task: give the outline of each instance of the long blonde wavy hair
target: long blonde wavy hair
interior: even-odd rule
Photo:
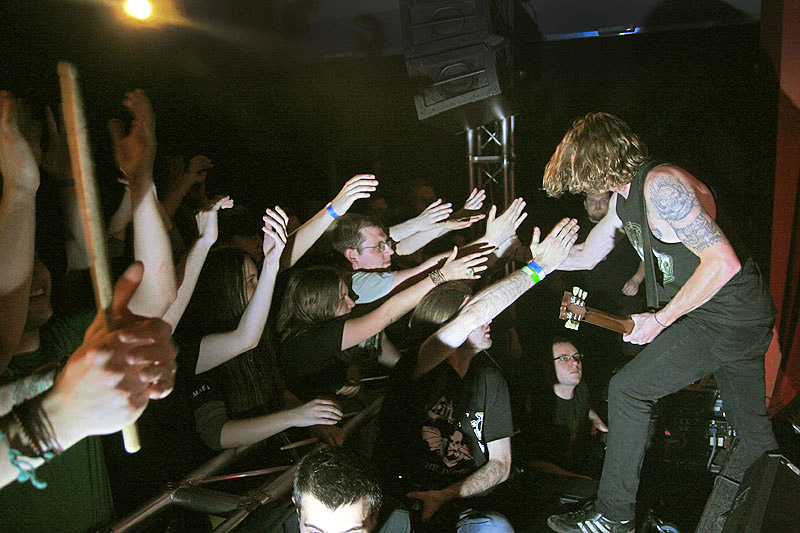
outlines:
[[[615,187],[624,186],[632,180],[638,167],[650,158],[647,148],[639,138],[624,121],[613,115],[606,113],[589,113],[582,118],[575,121],[560,143],[546,166],[543,181],[544,188],[549,196],[558,197],[565,192],[590,195],[609,190]]]

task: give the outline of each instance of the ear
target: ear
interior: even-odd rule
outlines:
[[[344,252],[345,257],[352,265],[356,265],[358,261],[358,251],[355,249],[351,248],[347,248]]]

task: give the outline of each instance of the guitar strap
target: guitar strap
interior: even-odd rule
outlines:
[[[657,161],[650,161],[640,166],[636,177],[642,180],[642,198],[641,205],[642,213],[641,217],[642,227],[642,235],[646,290],[647,306],[651,309],[657,309],[659,305],[658,292],[658,285],[656,279],[655,267],[650,238],[650,230],[647,213],[646,202],[644,195],[644,180],[648,172],[653,168],[663,163]]]

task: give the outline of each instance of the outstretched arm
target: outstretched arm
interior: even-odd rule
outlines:
[[[199,374],[222,364],[238,355],[256,347],[261,339],[270,308],[281,255],[286,244],[286,226],[289,218],[280,207],[276,206],[275,210],[267,209],[263,219],[265,224],[262,229],[265,234],[263,247],[265,258],[257,286],[235,330],[227,332],[210,334],[202,337],[195,373]]]
[[[436,286],[434,282],[429,276],[390,298],[376,309],[365,315],[347,320],[344,326],[342,340],[342,350],[352,347],[378,333],[413,309],[426,294]],[[446,280],[480,279],[479,273],[486,269],[485,263],[486,257],[490,250],[482,251],[457,258],[457,249],[454,249],[444,266],[439,270]]]
[[[616,213],[617,192],[611,198],[606,216],[592,229],[584,242],[574,246],[566,260],[559,266],[559,270],[591,270],[613,250],[616,242],[616,233],[622,229],[622,223]]]
[[[408,498],[421,500],[423,504],[421,522],[427,522],[446,502],[478,495],[505,481],[509,477],[512,460],[510,438],[506,437],[487,443],[489,458],[488,462],[483,465],[464,480],[440,490],[436,490],[412,492],[406,495]]]
[[[679,318],[707,302],[742,268],[735,251],[715,221],[716,207],[711,193],[702,183],[685,171],[673,165],[662,165],[652,170],[647,176],[644,190],[650,224],[656,237],[665,242],[680,242],[700,259],[698,267],[667,305],[656,313],[633,314],[634,330],[624,340],[637,344],[650,343],[660,332]]]
[[[19,344],[25,324],[30,294],[34,254],[35,214],[35,198],[39,183],[39,173],[32,149],[20,131],[17,119],[17,104],[12,94],[0,90],[0,172],[2,176],[3,190],[0,202],[0,314],[4,317],[0,321],[0,372],[4,369]]]
[[[442,203],[442,199],[438,199],[425,208],[420,214],[415,217],[390,227],[389,230],[389,235],[391,239],[398,243],[416,233],[421,232],[426,232],[434,228],[437,223],[442,222],[447,219],[452,212],[452,203]]]
[[[155,117],[149,100],[142,89],[137,89],[125,96],[123,103],[134,117],[130,132],[125,137],[122,122],[112,119],[108,125],[112,140],[116,162],[130,184],[134,233],[134,256],[144,264],[145,275],[131,303],[132,311],[143,316],[162,317],[176,297],[176,282],[171,247],[165,224],[159,209],[153,177],[153,166],[156,152]]]
[[[182,280],[177,290],[177,295],[175,300],[164,315],[163,320],[169,324],[174,332],[190,300],[206,258],[210,249],[216,241],[218,236],[218,210],[233,207],[233,200],[226,196],[218,200],[209,209],[198,212],[196,218],[198,233],[198,237],[186,256],[185,261]]]
[[[334,219],[328,211],[327,206],[310,219],[291,234],[287,243],[287,252],[281,259],[281,269],[285,270],[291,267],[307,252],[329,227]],[[376,190],[378,183],[373,174],[363,174],[355,176],[346,182],[339,194],[328,204],[338,216],[344,215],[357,199],[368,198],[372,192]]]
[[[456,317],[448,322],[423,344],[420,350],[414,374],[414,380],[419,378],[437,366],[466,341],[471,332],[495,317],[535,284],[532,278],[522,270],[518,270],[502,280],[477,293],[459,312]],[[563,219],[553,228],[543,242],[539,242],[540,231],[535,227],[530,248],[533,260],[544,269],[545,275],[556,269],[568,254],[577,237],[577,220]]]

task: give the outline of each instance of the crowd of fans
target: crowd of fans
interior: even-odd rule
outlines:
[[[0,311],[1,418],[0,427],[0,531],[81,531],[102,526],[119,515],[118,476],[145,492],[184,475],[213,451],[264,442],[263,460],[274,461],[277,448],[269,438],[289,431],[294,440],[312,436],[335,449],[316,452],[300,464],[288,523],[274,516],[253,527],[282,523],[280,530],[321,531],[335,521],[368,531],[523,530],[532,504],[520,496],[536,492],[538,475],[587,480],[598,476],[597,463],[585,466],[582,439],[608,428],[590,403],[575,338],[541,339],[543,358],[520,359],[517,329],[506,309],[559,266],[578,238],[578,221],[564,218],[544,237],[537,227],[528,247],[515,234],[527,214],[521,197],[500,214],[481,190],[473,190],[459,210],[430,191],[412,217],[390,226],[383,221],[387,206],[375,175],[354,175],[331,201],[304,223],[277,205],[257,216],[225,196],[206,196],[205,179],[213,164],[206,156],[165,159],[164,174],[156,179],[156,118],[145,92],[136,89],[123,98],[132,120],[108,122],[122,196],[107,225],[107,236],[117,277],[112,310],[118,329],[107,331],[93,304],[86,271],[89,263],[63,129],[48,109],[46,137],[22,101],[0,91]],[[35,236],[39,176],[46,176],[59,192],[65,239],[66,272],[52,277]],[[365,461],[335,450],[350,447],[338,422],[384,394],[381,415],[358,436],[360,453],[372,457],[376,472],[366,470]],[[138,419],[145,449],[134,474],[120,469],[126,459],[98,436],[112,434]],[[626,275],[624,295],[635,295],[642,278],[634,263]],[[353,478],[342,494],[326,491],[326,483]],[[493,319],[505,348],[491,351]],[[509,260],[529,264],[506,275]],[[537,303],[536,289],[524,302]]]

